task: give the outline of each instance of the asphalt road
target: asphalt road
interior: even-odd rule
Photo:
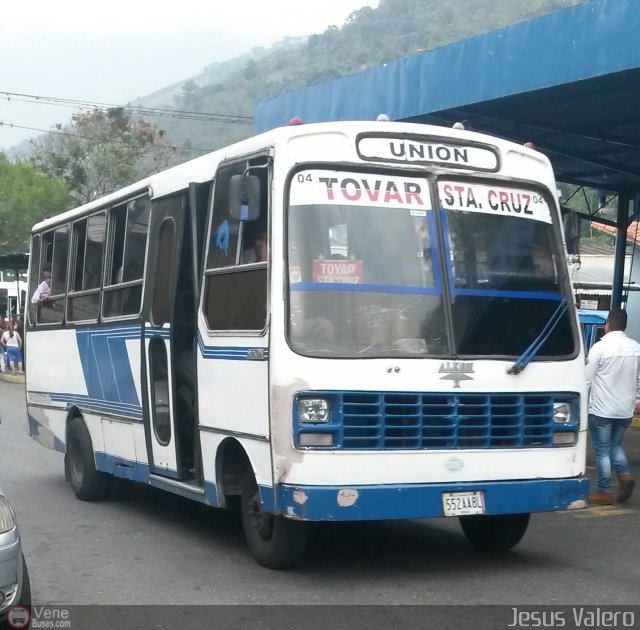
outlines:
[[[0,428],[0,482],[16,510],[23,536],[24,550],[30,570],[34,602],[52,604],[452,604],[494,604],[527,605],[579,604],[628,605],[640,603],[639,569],[640,547],[640,491],[625,506],[591,508],[577,512],[534,515],[524,540],[510,553],[499,555],[475,552],[465,539],[456,520],[321,525],[314,528],[310,552],[304,565],[294,571],[274,572],[256,565],[245,547],[238,516],[139,485],[126,496],[99,503],[78,502],[63,475],[63,455],[44,448],[27,436],[24,386],[0,381],[2,424]],[[640,473],[640,428],[628,431],[625,441],[636,473]]]

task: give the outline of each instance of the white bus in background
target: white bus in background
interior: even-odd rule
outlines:
[[[293,565],[303,558],[309,522],[457,517],[473,546],[491,549],[511,549],[525,533],[530,513],[584,507],[589,483],[585,477],[586,415],[585,363],[567,267],[553,172],[546,157],[526,147],[469,131],[392,122],[339,122],[280,128],[183,164],[33,227],[29,293],[33,292],[45,268],[52,269],[51,297],[28,313],[27,405],[31,433],[39,442],[65,453],[65,471],[77,496],[85,501],[103,497],[112,475],[146,483],[223,509],[240,494],[243,526],[250,549],[259,563],[276,569]],[[268,238],[268,259],[256,256],[255,238]]]
[[[5,270],[0,270],[0,316],[6,319],[11,319],[22,314],[26,298],[27,280],[27,275],[26,271]]]

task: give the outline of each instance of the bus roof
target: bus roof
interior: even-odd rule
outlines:
[[[186,189],[189,183],[201,183],[211,180],[218,164],[223,161],[287,143],[296,138],[336,134],[353,139],[359,134],[366,133],[405,137],[415,135],[432,137],[435,141],[445,142],[451,140],[461,143],[492,145],[504,153],[508,150],[536,161],[550,171],[550,162],[545,155],[523,145],[485,134],[460,129],[415,123],[372,121],[342,121],[294,125],[277,128],[201,156],[151,175],[137,182],[98,199],[37,223],[33,228],[34,233],[68,221],[97,209],[113,205],[149,191],[153,199]],[[407,162],[407,166],[413,167],[418,165]]]

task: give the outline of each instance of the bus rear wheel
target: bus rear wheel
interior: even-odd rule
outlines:
[[[273,569],[284,569],[292,567],[300,563],[303,559],[306,548],[308,536],[308,524],[268,513],[263,508],[258,486],[253,475],[249,474],[244,477],[242,486],[241,507],[243,529],[248,545],[253,556],[260,565]]]
[[[518,544],[526,532],[531,514],[524,513],[522,514],[488,515],[476,516],[460,516],[460,523],[467,538],[475,548],[490,551],[506,551]]]
[[[67,439],[67,451],[65,459],[66,473],[76,497],[81,500],[86,501],[100,500],[107,494],[110,477],[105,473],[96,470],[94,456],[90,435],[82,418],[76,417],[70,421]]]

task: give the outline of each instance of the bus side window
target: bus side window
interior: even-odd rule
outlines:
[[[37,306],[31,302],[31,296],[35,293],[36,289],[40,282],[41,274],[40,268],[41,240],[40,235],[34,235],[31,245],[29,276],[28,290],[27,294],[29,298],[27,302],[29,307],[28,310],[28,320],[31,325],[36,325],[36,314]]]
[[[245,168],[245,162],[241,162],[221,167],[216,175],[214,183],[214,192],[213,213],[209,238],[209,243],[206,266],[207,269],[216,269],[234,266],[236,262],[240,228],[240,222],[229,217],[227,210],[229,203],[229,183],[231,176],[242,174]]]
[[[109,318],[116,317],[129,317],[138,315],[141,309],[143,277],[150,218],[151,204],[149,198],[145,196],[112,208],[109,213],[109,231],[106,274],[102,308],[102,315]]]
[[[267,266],[266,255],[269,240],[267,227],[268,199],[268,168],[261,168],[252,170],[260,179],[261,199],[259,220],[249,223],[238,222],[229,216],[229,182],[232,175],[242,174],[248,166],[246,161],[221,166],[215,178],[213,212],[209,237],[203,308],[209,330],[262,331],[266,324],[267,302]],[[259,239],[263,254],[255,255],[259,250],[256,246]],[[252,256],[242,255],[252,247]],[[258,163],[264,163],[264,157],[258,159]]]
[[[106,233],[106,216],[103,211],[97,214],[75,222],[73,226],[72,257],[71,261],[69,295],[67,303],[67,321],[97,321],[99,313],[100,293],[104,255],[104,245]],[[73,295],[81,291],[81,295]]]
[[[43,235],[43,243],[44,259],[42,268],[51,268],[51,292],[49,298],[41,304],[37,310],[37,323],[42,324],[62,323],[64,318],[66,295],[67,272],[69,252],[69,225],[67,224]]]

